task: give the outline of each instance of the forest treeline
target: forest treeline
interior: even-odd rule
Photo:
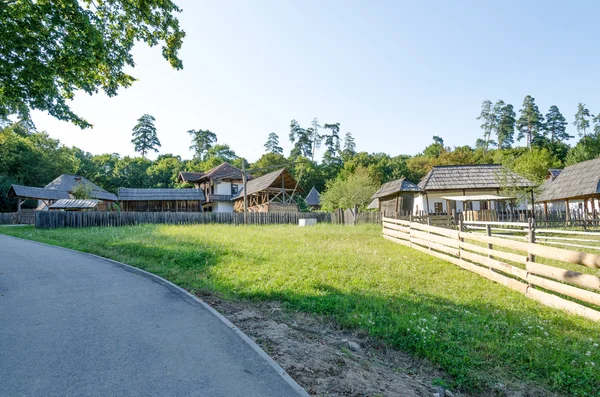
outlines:
[[[350,132],[342,133],[340,123],[321,123],[316,118],[305,128],[296,120],[291,121],[287,138],[293,145],[289,154],[284,153],[280,145],[280,136],[275,133],[265,134],[265,152],[257,161],[245,165],[253,175],[258,176],[273,170],[277,166],[284,165],[292,172],[306,192],[313,186],[322,192],[336,181],[345,181],[359,169],[361,176],[368,176],[369,186],[375,186],[404,176],[416,183],[434,166],[443,165],[499,163],[536,182],[541,184],[549,168],[558,168],[600,156],[600,115],[595,116],[581,103],[571,124],[579,136],[577,143],[571,147],[566,141],[572,137],[568,132],[569,124],[556,106],[552,106],[545,115],[540,112],[533,97],[527,96],[517,116],[513,106],[500,100],[496,102],[483,101],[480,115],[482,135],[474,144],[454,147],[445,146],[443,136],[433,136],[432,142],[416,155],[391,155],[384,153],[369,153],[362,151]],[[143,115],[133,129],[132,144],[140,156],[122,156],[116,153],[94,155],[78,148],[65,146],[45,132],[37,131],[32,122],[24,121],[3,124],[0,130],[0,211],[13,211],[16,203],[5,196],[11,183],[35,186],[44,186],[62,173],[82,175],[109,191],[116,192],[119,187],[151,188],[156,187],[178,187],[177,176],[180,171],[205,171],[226,161],[240,168],[243,160],[230,146],[219,141],[216,133],[202,129],[188,131],[193,158],[185,159],[173,154],[160,154],[155,161],[146,158],[147,153],[159,150],[160,144],[152,115]],[[321,158],[316,157],[317,152],[324,152]],[[513,146],[523,140],[524,146]]]

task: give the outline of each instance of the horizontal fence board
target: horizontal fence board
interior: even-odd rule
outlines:
[[[403,245],[407,247],[411,247],[411,243],[408,241],[395,238],[391,236],[383,234],[385,235],[382,236],[386,239],[402,245]]]
[[[460,248],[465,249],[479,253],[499,258],[522,264],[526,263],[527,259],[527,256],[508,252],[500,251],[481,246],[478,246],[470,243],[464,242],[460,242]]]
[[[587,318],[596,321],[600,321],[600,312],[577,303],[533,288],[529,288],[526,293],[527,296],[544,304],[551,307],[567,311]]]
[[[455,248],[450,247],[443,244],[438,243],[426,240],[411,236],[409,241],[414,244],[418,244],[426,248],[434,249],[457,257],[459,256],[459,250]]]
[[[478,263],[503,272],[520,278],[526,280],[527,275],[527,271],[525,270],[498,260],[473,253],[465,251],[460,252],[461,257],[470,261]]]
[[[405,240],[410,240],[410,235],[407,233],[405,233],[390,229],[383,229],[383,233],[387,235],[391,236]]]
[[[537,286],[568,296],[590,303],[600,306],[600,294],[558,282],[530,274],[527,277],[527,281]]]
[[[386,217],[382,217],[382,221],[384,222],[393,223],[406,226],[410,225],[410,221],[406,220],[397,219]]]
[[[411,228],[423,231],[427,231],[447,237],[451,238],[458,239],[460,233],[456,230],[452,230],[424,224],[412,223]]]
[[[575,284],[587,288],[600,290],[600,278],[596,276],[583,274],[575,271],[569,270],[534,262],[528,262],[526,266],[527,271],[531,273],[555,279],[560,281],[567,282],[571,284]]]
[[[410,228],[408,226],[404,226],[398,225],[393,223],[383,222],[383,227],[385,228],[403,232],[408,233],[410,232]]]
[[[431,234],[417,230],[411,228],[410,233],[412,238],[414,235],[414,237],[434,242],[446,245],[451,247],[458,248],[460,243],[458,240],[454,240],[440,235]]]

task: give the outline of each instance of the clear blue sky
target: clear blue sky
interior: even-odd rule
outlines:
[[[33,118],[38,127],[69,146],[74,145],[96,154],[110,152],[133,155],[130,133],[137,119],[146,112],[155,116],[162,153],[175,153],[190,158],[188,129],[210,129],[240,155],[254,162],[261,154],[269,131],[278,133],[287,154],[291,146],[287,139],[291,118],[307,128],[315,115],[323,123],[341,122],[342,133],[353,132],[360,151],[411,154],[421,151],[434,134],[443,137],[447,146],[472,145],[481,134],[477,118],[483,99],[502,99],[520,109],[524,95],[532,94],[544,115],[551,105],[557,105],[571,124],[578,102],[586,103],[593,114],[600,113],[600,91],[597,17],[600,13],[600,3],[592,1],[410,1],[276,0],[220,1],[175,0],[184,9],[179,21],[187,33],[181,53],[185,70],[173,71],[160,55],[160,48],[136,47],[134,53],[137,66],[130,72],[139,79],[131,88],[121,90],[117,97],[77,95],[72,107],[95,126],[90,130],[83,130],[35,111]]]

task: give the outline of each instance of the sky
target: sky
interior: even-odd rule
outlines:
[[[141,43],[134,48],[135,67],[129,72],[138,79],[130,88],[120,90],[118,96],[78,94],[71,104],[76,113],[95,125],[86,131],[37,111],[31,116],[38,130],[44,130],[68,146],[76,146],[93,154],[112,153],[135,155],[130,133],[138,118],[146,113],[154,115],[161,146],[159,154],[172,153],[191,159],[189,129],[209,129],[217,134],[219,143],[228,144],[240,156],[255,162],[263,153],[268,133],[276,132],[287,155],[292,146],[288,139],[290,120],[295,119],[306,128],[316,116],[321,123],[341,123],[341,133],[352,132],[359,151],[384,152],[391,155],[416,154],[432,141],[432,135],[441,136],[447,146],[473,145],[482,134],[477,119],[483,99],[503,100],[520,110],[524,96],[532,95],[544,115],[555,104],[567,118],[571,135],[577,135],[571,124],[579,102],[584,102],[593,114],[600,113],[600,91],[597,18],[600,1],[478,1],[226,0],[220,1],[174,0],[183,10],[178,19],[187,34],[180,54],[185,68],[176,72],[162,57],[160,47],[149,48]]]

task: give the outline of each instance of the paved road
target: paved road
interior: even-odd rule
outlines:
[[[302,396],[281,377],[267,360],[215,314],[190,296],[171,286],[112,262],[84,254],[0,235],[0,396],[170,396]]]

